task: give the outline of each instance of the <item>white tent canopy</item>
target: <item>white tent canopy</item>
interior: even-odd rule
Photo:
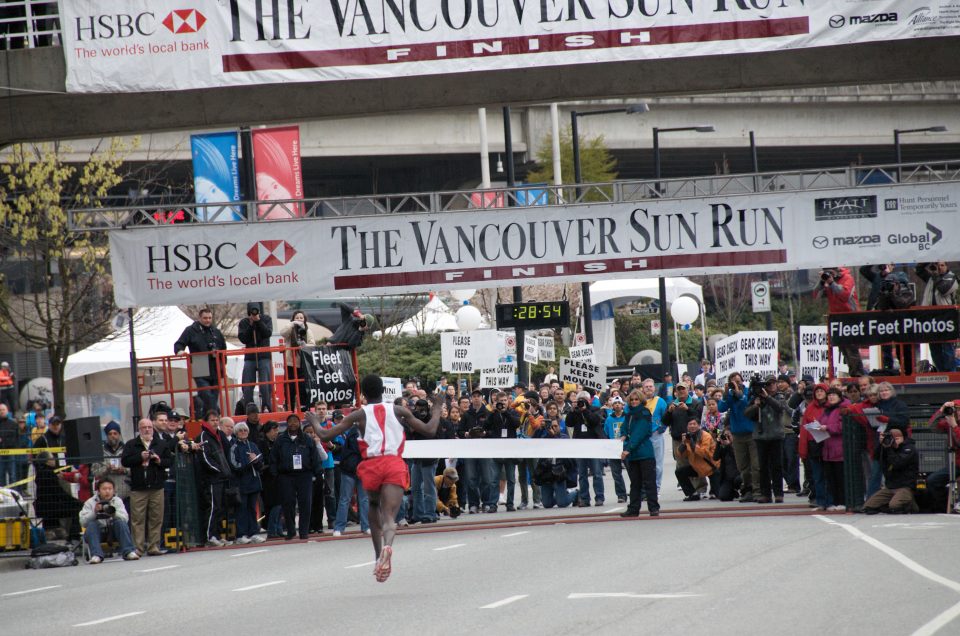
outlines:
[[[129,325],[110,334],[100,341],[68,357],[65,370],[65,393],[68,417],[99,415],[104,423],[113,418],[123,425],[125,438],[132,434],[132,402],[130,380],[130,343]],[[137,360],[174,355],[173,345],[184,329],[195,321],[174,306],[141,308],[134,316],[134,334]],[[242,372],[242,356],[229,356],[226,375],[238,381]],[[175,386],[186,386],[186,361],[177,359],[170,366],[185,370],[174,377]],[[160,367],[160,363],[137,363],[148,385],[153,369]],[[176,394],[176,406],[185,410],[188,406],[188,395]],[[171,398],[163,396],[152,396],[152,401],[163,400],[169,402]],[[143,406],[148,407],[151,399],[143,397]],[[238,348],[228,344],[228,350]]]
[[[592,308],[609,301],[614,308],[643,299],[659,298],[659,282],[656,277],[646,279],[614,279],[595,282],[590,285],[590,299]],[[615,326],[612,313],[604,314],[604,319],[598,319],[595,315],[593,323],[595,357],[600,364],[611,365],[616,364],[616,343]],[[702,287],[686,278],[665,278],[666,290],[666,301],[668,306],[683,295],[695,298],[701,307],[701,317],[703,317],[703,304]]]
[[[646,279],[614,279],[595,282],[590,285],[591,304],[598,304],[610,300],[614,302],[614,306],[619,306],[630,303],[643,298],[659,298],[659,285],[657,277]],[[666,278],[666,298],[668,305],[677,298],[684,295],[692,296],[702,304],[703,299],[701,286],[683,277]]]
[[[393,335],[416,335],[455,331],[459,331],[456,319],[456,313],[434,295],[421,311],[403,322],[374,333],[373,337],[379,339],[385,333]],[[480,328],[486,328],[490,325],[484,319],[481,323]]]

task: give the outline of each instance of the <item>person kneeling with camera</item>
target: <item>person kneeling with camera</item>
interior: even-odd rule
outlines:
[[[85,529],[84,538],[91,555],[89,564],[100,564],[105,556],[100,543],[111,535],[119,542],[121,551],[125,560],[138,560],[139,556],[133,543],[128,523],[128,514],[122,500],[116,496],[114,482],[108,478],[102,478],[98,484],[96,494],[86,501],[79,515],[81,526]]]
[[[876,451],[876,457],[882,466],[884,477],[884,486],[866,501],[864,508],[865,514],[876,514],[880,512],[888,512],[892,514],[907,514],[919,510],[914,498],[913,488],[917,482],[919,459],[913,440],[906,438],[902,430],[895,428],[884,432],[880,439],[880,444]]]
[[[437,492],[437,513],[448,516],[452,519],[456,519],[461,513],[461,509],[459,504],[457,489],[457,483],[459,480],[459,474],[455,468],[451,467],[445,469],[442,475],[435,476],[435,484]]]
[[[679,457],[685,458],[689,463],[679,467],[675,470],[675,474],[685,495],[684,501],[696,501],[700,499],[691,480],[696,477],[709,477],[712,483],[716,468],[713,459],[716,443],[712,435],[702,431],[698,420],[692,419],[687,423],[687,432],[682,434],[677,453]]]

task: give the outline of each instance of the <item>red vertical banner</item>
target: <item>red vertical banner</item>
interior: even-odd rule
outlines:
[[[299,126],[258,129],[252,131],[252,140],[256,182],[257,200],[277,202],[261,204],[258,209],[258,217],[262,219],[284,219],[304,216],[304,209],[302,203],[289,201],[295,199],[302,199],[303,195]]]

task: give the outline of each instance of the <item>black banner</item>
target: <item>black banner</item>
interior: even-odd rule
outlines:
[[[311,404],[319,400],[324,400],[331,409],[356,405],[357,378],[349,348],[333,346],[318,346],[314,347],[304,346],[301,350],[302,366],[306,391]]]
[[[829,316],[828,331],[832,345],[871,345],[902,342],[907,343],[924,343],[960,340],[960,313],[957,306],[947,306],[893,311],[877,311],[842,314],[833,314]]]

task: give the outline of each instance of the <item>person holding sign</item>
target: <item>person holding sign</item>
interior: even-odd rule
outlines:
[[[393,543],[396,531],[396,518],[405,490],[409,485],[409,475],[402,456],[407,429],[412,430],[427,438],[435,437],[444,403],[442,397],[433,396],[430,420],[424,423],[403,405],[383,405],[383,382],[380,376],[371,374],[361,380],[360,389],[367,403],[345,417],[339,424],[319,432],[320,439],[326,443],[356,425],[359,429],[361,438],[359,443],[363,459],[357,469],[357,474],[369,497],[371,530],[376,559],[374,574],[378,582],[385,582],[391,574],[392,566]]]

